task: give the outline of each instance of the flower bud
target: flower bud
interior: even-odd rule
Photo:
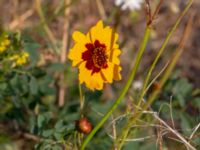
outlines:
[[[92,129],[92,125],[87,118],[80,118],[82,119],[78,120],[75,122],[76,128],[79,132],[86,134],[90,133]]]

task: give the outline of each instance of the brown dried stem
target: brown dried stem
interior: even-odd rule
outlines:
[[[63,45],[61,50],[60,57],[60,61],[61,63],[65,63],[66,61],[67,50],[68,44],[68,35],[69,23],[70,7],[68,7],[65,9],[65,19],[63,29],[63,36],[62,45]],[[58,96],[58,103],[59,107],[62,107],[64,105],[65,99],[65,92],[66,86],[62,84],[62,82],[64,79],[64,73],[61,73],[60,78],[60,84]],[[70,4],[70,0],[65,0],[65,5],[68,6]]]
[[[102,20],[105,20],[107,18],[106,15],[105,10],[103,5],[102,0],[96,0],[97,7],[99,11],[100,17],[101,15]]]

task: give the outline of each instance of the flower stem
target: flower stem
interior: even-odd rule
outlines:
[[[146,78],[145,79],[143,88],[139,98],[138,105],[137,103],[138,107],[141,103],[146,91],[146,88],[149,82],[149,80],[151,76],[152,72],[154,69],[160,57],[164,51],[165,48],[169,41],[169,40],[174,32],[176,30],[182,19],[183,18],[190,7],[192,3],[192,0],[191,0],[186,7],[182,13],[178,18],[176,22],[168,34],[165,40],[164,41],[164,42],[159,50],[157,55],[152,64],[149,70]]]
[[[160,90],[163,86],[169,77],[177,62],[183,51],[183,47],[186,41],[191,30],[192,23],[193,17],[191,16],[186,27],[181,40],[178,47],[175,51],[173,57],[172,57],[170,62],[171,62],[169,66],[165,72],[163,76],[160,80],[159,84],[160,88],[159,90],[155,90],[152,94],[147,101],[147,103],[143,106],[146,108],[148,108],[150,104],[154,101],[158,94],[159,94]]]
[[[124,130],[121,135],[119,139],[120,140],[119,143],[121,140],[121,143],[117,144],[118,148],[118,150],[120,150],[123,144],[123,142],[126,137],[127,136],[131,126],[135,123],[136,120],[142,116],[144,110],[148,109],[148,108],[156,98],[158,95],[160,91],[161,90],[154,90],[150,97],[147,101],[143,107],[141,111],[136,112],[135,116],[132,117],[129,121],[127,125],[128,126],[125,126]],[[186,40],[186,37],[183,37],[183,41],[182,39],[180,45],[174,53],[174,55],[172,59],[171,60],[171,64],[170,62],[169,66],[165,72],[159,83],[160,87],[162,88],[165,83],[169,77],[172,71],[175,66],[178,59],[182,53],[183,51],[183,45]],[[186,30],[189,34],[188,30],[190,29],[186,29]]]
[[[144,36],[138,52],[134,66],[130,75],[127,82],[126,83],[122,91],[119,96],[108,111],[105,115],[100,121],[94,128],[92,131],[86,138],[83,142],[82,147],[81,145],[81,150],[84,150],[85,148],[85,147],[94,135],[106,121],[111,115],[113,112],[117,107],[123,99],[129,88],[135,76],[137,71],[142,57],[146,46],[149,38],[151,28],[148,25],[145,30]]]
[[[136,112],[134,116],[130,118],[128,122],[122,130],[121,134],[120,135],[117,139],[116,141],[117,149],[120,150],[123,145],[126,138],[127,137],[131,127],[136,121],[136,120],[142,116],[144,110],[146,110],[153,102],[159,93],[160,90],[161,89],[153,91],[153,92],[150,97],[140,111],[138,110],[136,110]],[[145,80],[145,88],[142,89],[142,95],[141,93],[139,104],[144,95],[143,96],[145,90],[151,74],[158,60],[170,38],[172,34],[180,23],[180,22],[192,4],[192,0],[190,0],[182,13],[179,17],[174,25],[166,38],[153,63],[151,67]],[[176,53],[172,60],[170,64],[160,81],[160,88],[161,88],[169,77],[178,59],[178,57],[181,55],[177,52],[174,53]]]
[[[80,82],[79,84],[79,88],[80,102],[80,116],[83,117],[83,113],[84,101],[83,93],[82,90]]]

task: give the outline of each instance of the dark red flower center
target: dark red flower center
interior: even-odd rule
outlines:
[[[106,53],[106,48],[105,44],[102,44],[97,40],[96,39],[94,43],[88,43],[84,46],[88,49],[83,53],[82,54],[82,58],[85,62],[86,60],[86,67],[88,70],[92,70],[92,74],[97,73],[103,68],[107,68],[108,67],[107,62],[108,57]]]

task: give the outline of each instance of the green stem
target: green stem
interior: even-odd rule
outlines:
[[[29,72],[28,72],[21,70],[17,69],[13,69],[12,71],[20,74],[24,74],[30,76],[28,77],[32,77],[32,74]]]
[[[159,83],[160,88],[162,88],[165,83],[168,79],[177,62],[179,58],[183,52],[183,47],[187,38],[188,34],[190,31],[192,22],[192,18],[190,18],[190,21],[189,19],[188,24],[186,28],[182,38],[180,42],[179,46],[174,53],[173,58],[172,56],[171,62],[169,66],[165,72]],[[155,90],[147,101],[147,102],[144,106],[144,108],[148,108],[150,105],[156,98],[160,91],[161,90]]]
[[[135,115],[131,118],[130,119],[123,129],[121,134],[117,139],[116,141],[117,149],[120,150],[123,145],[126,138],[127,137],[130,130],[130,129],[137,119],[141,117],[143,113],[143,111],[147,109],[153,102],[159,93],[159,90],[154,90],[150,97],[140,111],[136,111]],[[154,69],[156,63],[162,53],[172,34],[175,30],[179,24],[183,17],[186,13],[192,4],[192,0],[190,0],[186,7],[182,13],[177,20],[175,24],[172,28],[172,29],[169,33],[164,42],[163,45],[159,51],[159,52],[148,73],[147,78],[145,81],[145,85],[146,87],[148,82],[153,69]],[[162,87],[166,81],[168,79],[171,72],[175,65],[180,54],[176,54],[175,57],[172,58],[172,61],[164,74],[160,81],[160,87]],[[143,88],[142,93],[140,97],[142,100],[143,96],[144,95],[142,95],[146,88],[147,87]],[[139,103],[140,105],[140,100]]]
[[[80,110],[81,114],[80,112],[81,117],[83,117],[83,113],[84,101],[83,93],[82,90],[80,82],[79,84],[79,88],[80,102]]]
[[[149,26],[147,26],[145,30],[144,36],[139,50],[136,59],[135,64],[131,73],[122,91],[117,99],[105,115],[101,120],[94,128],[92,131],[83,142],[82,147],[81,145],[81,150],[84,150],[85,148],[85,147],[94,135],[106,121],[111,115],[113,112],[117,107],[123,99],[129,88],[134,78],[137,71],[142,57],[147,43],[149,38],[150,33],[150,29],[151,30]]]
[[[158,95],[160,91],[161,90],[154,90],[153,92],[143,107],[139,112],[136,112],[135,116],[132,117],[129,121],[127,125],[124,129],[124,133],[123,131],[122,136],[120,136],[119,140],[123,141],[126,138],[131,127],[135,122],[136,120],[142,116],[143,112],[144,111],[149,108],[150,104],[151,105]],[[160,87],[161,89],[169,77],[176,64],[178,59],[180,56],[182,52],[179,47],[178,49],[175,53],[174,57],[173,57],[171,62],[169,66],[163,76],[159,82]],[[122,142],[118,145],[118,149],[120,150],[123,144]]]
[[[168,34],[165,40],[164,41],[164,42],[159,50],[157,55],[152,64],[149,70],[146,79],[145,77],[144,85],[142,89],[142,92],[141,92],[137,106],[139,106],[141,103],[146,91],[146,88],[149,82],[149,80],[151,76],[152,72],[154,69],[160,57],[164,51],[165,48],[169,41],[169,40],[174,32],[176,30],[182,19],[183,18],[190,7],[192,3],[192,0],[191,0],[186,7],[182,13],[179,17],[174,25]]]
[[[54,36],[53,35],[53,34],[47,24],[44,13],[43,12],[41,6],[41,0],[36,0],[35,2],[36,10],[42,22],[44,30],[46,33],[48,37],[50,42],[51,42],[53,49],[57,55],[58,53],[59,55],[60,51],[59,49],[56,45],[56,40]]]

